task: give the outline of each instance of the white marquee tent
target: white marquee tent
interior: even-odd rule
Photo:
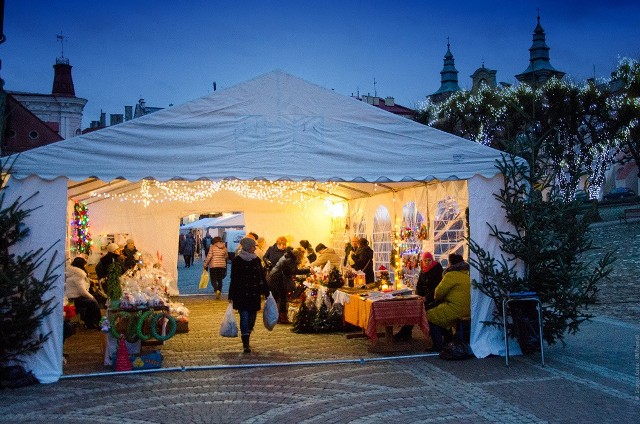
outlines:
[[[462,212],[468,205],[470,237],[497,255],[500,249],[489,236],[487,222],[501,226],[506,225],[500,208],[493,196],[503,182],[494,164],[500,152],[386,112],[358,100],[343,96],[278,70],[232,87],[125,123],[28,151],[17,157],[6,192],[7,200],[39,192],[29,205],[46,207],[34,210],[27,222],[32,234],[17,250],[55,247],[58,258],[66,256],[67,223],[76,200],[88,203],[93,234],[122,233],[134,235],[138,249],[163,252],[165,268],[176,273],[179,218],[192,213],[244,211],[246,228],[272,240],[283,233],[315,241],[332,240],[333,218],[326,213],[326,202],[346,204],[347,220],[371,236],[380,207],[387,211],[392,222],[402,219],[403,205],[414,201],[424,216],[433,215],[440,198],[455,197]],[[53,293],[59,305],[41,329],[53,333],[41,352],[26,358],[26,365],[41,382],[56,382],[62,374],[62,305],[64,278],[59,276]],[[287,202],[268,201],[256,194],[222,189],[199,198],[192,188],[191,197],[175,202],[179,189],[187,190],[200,182],[224,181],[287,181],[306,184],[308,191],[290,190]],[[491,315],[492,302],[474,290],[472,294],[472,347],[477,357],[503,353],[503,342],[499,330],[477,324]],[[174,186],[152,187],[150,181],[169,182]],[[480,279],[474,269],[471,278]]]
[[[181,226],[179,230],[202,229],[204,234],[208,228],[237,228],[244,227],[244,214],[233,214],[231,215],[216,217],[209,217],[200,219]]]

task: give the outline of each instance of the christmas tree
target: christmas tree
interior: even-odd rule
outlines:
[[[76,201],[74,207],[74,211],[73,218],[71,222],[72,231],[71,240],[71,246],[70,248],[72,255],[83,254],[89,255],[91,252],[91,248],[92,242],[89,230],[89,219],[87,206]]]
[[[296,333],[302,334],[309,333],[313,333],[313,323],[316,313],[316,309],[314,304],[312,302],[311,307],[307,306],[306,302],[302,302],[302,303],[293,321],[292,329],[291,330]]]
[[[46,261],[43,249],[15,254],[14,249],[29,236],[29,229],[25,227],[24,221],[37,207],[27,209],[26,204],[33,200],[37,193],[25,199],[19,197],[6,204],[6,184],[12,168],[5,162],[0,164],[0,174],[3,178],[0,182],[0,355],[0,388],[4,386],[3,376],[10,367],[10,363],[20,363],[25,355],[35,354],[48,339],[51,333],[43,334],[40,328],[43,321],[55,308],[53,295],[49,292],[58,276],[54,274],[58,266],[53,265],[57,260],[54,252],[42,277],[36,278],[33,273]]]

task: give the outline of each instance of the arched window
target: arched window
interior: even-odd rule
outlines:
[[[386,207],[380,205],[375,212],[372,237],[373,238],[371,246],[374,252],[374,258],[373,262],[374,270],[377,272],[380,266],[384,266],[387,270],[391,271],[390,262],[391,251],[393,247],[392,238],[392,228],[390,215]]]
[[[411,287],[415,287],[419,272],[419,257],[422,246],[422,241],[420,234],[424,219],[418,210],[415,203],[411,201],[404,205],[403,210],[403,220],[400,232],[399,252],[402,268],[402,273],[405,284]]]
[[[434,223],[434,254],[436,259],[445,267],[448,263],[448,254],[453,253],[464,254],[464,224],[463,215],[460,211],[458,204],[451,196],[447,196],[445,199],[438,202]]]

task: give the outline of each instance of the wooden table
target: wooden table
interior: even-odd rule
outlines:
[[[350,294],[349,302],[344,304],[344,321],[364,329],[364,333],[370,338],[373,350],[381,350],[378,344],[377,326],[385,326],[386,350],[403,350],[394,347],[393,332],[393,326],[417,325],[429,340],[429,331],[423,298],[419,296],[416,297],[374,301],[364,298],[357,294]]]

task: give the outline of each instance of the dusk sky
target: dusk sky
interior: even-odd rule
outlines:
[[[54,60],[62,54],[56,35],[65,35],[64,54],[71,62],[76,95],[89,100],[84,111],[84,128],[101,113],[124,113],[124,105],[135,105],[142,96],[148,106],[161,107],[179,104],[212,93],[215,80],[218,91],[277,69],[345,95],[366,94],[395,97],[397,103],[412,108],[438,89],[448,36],[463,90],[471,87],[470,75],[482,65],[497,70],[497,80],[515,84],[515,75],[527,69],[538,7],[550,50],[551,65],[579,81],[592,77],[608,77],[621,57],[640,58],[640,1],[525,1],[353,1],[347,0],[283,1],[166,1],[6,0],[4,19],[5,43],[0,45],[1,75],[6,90],[51,94]]]

